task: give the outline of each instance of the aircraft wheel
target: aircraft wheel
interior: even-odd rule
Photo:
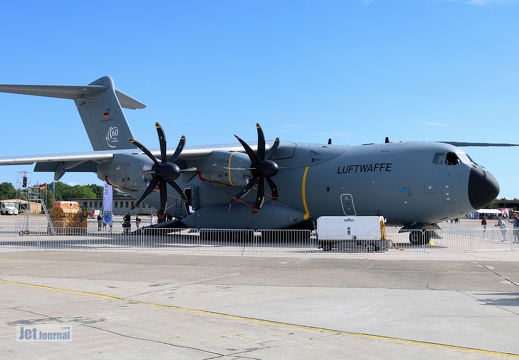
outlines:
[[[367,243],[366,246],[366,252],[370,253],[375,252],[377,252],[379,250],[379,246],[375,243]]]
[[[333,247],[334,244],[332,242],[328,242],[328,241],[326,242],[322,242],[321,241],[320,246],[323,250],[324,251],[331,251]]]
[[[413,245],[425,245],[429,243],[429,235],[427,232],[420,230],[414,230],[416,231],[411,231],[409,234],[409,242]]]

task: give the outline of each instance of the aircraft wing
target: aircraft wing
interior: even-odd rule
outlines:
[[[178,159],[187,160],[191,160],[203,156],[209,155],[213,152],[217,151],[232,152],[244,152],[244,148],[239,144],[223,144],[221,145],[213,145],[194,147],[190,148],[186,147],[179,156]],[[152,151],[150,152],[158,158],[160,158],[160,150]],[[168,156],[172,156],[174,149],[172,149],[166,153]],[[257,146],[255,145],[251,145],[252,150],[256,150]],[[267,150],[271,147],[266,143],[266,148]]]
[[[519,144],[507,143],[490,143],[470,142],[466,142],[446,141],[440,141],[440,142],[449,144],[458,147],[468,147],[472,146],[477,147],[508,147],[519,146]]]
[[[0,157],[0,166],[5,165],[28,165],[35,164],[34,172],[54,172],[54,178],[57,182],[67,171],[74,172],[96,172],[97,168],[96,165],[103,162],[111,160],[113,157],[113,153],[109,152],[101,152],[97,152],[62,154],[36,155],[18,156]]]
[[[113,153],[97,152],[91,152],[87,153],[65,154],[34,155],[20,156],[0,157],[0,166],[5,165],[28,165],[36,163],[46,163],[69,162],[80,162],[89,161],[100,162],[112,159],[113,157]]]
[[[57,182],[66,172],[97,172],[97,165],[112,160],[116,154],[124,154],[135,155],[144,154],[138,148],[133,151],[129,150],[107,151],[94,151],[77,153],[59,154],[35,155],[14,156],[0,157],[0,166],[9,165],[28,165],[35,164],[34,172],[54,172],[54,178]],[[178,158],[180,160],[190,161],[210,154],[216,151],[234,152],[238,151],[243,152],[243,147],[238,144],[223,144],[225,145],[195,147],[191,148],[186,148]],[[160,159],[160,150],[151,150],[152,155]],[[171,149],[167,152],[170,157],[176,149]],[[252,146],[253,150],[257,147]]]
[[[28,165],[36,163],[40,164],[45,163],[70,162],[83,162],[90,161],[100,163],[110,160],[118,153],[127,154],[143,154],[140,150],[136,149],[135,151],[129,151],[125,150],[117,151],[96,151],[62,154],[30,155],[14,156],[0,157],[0,166],[7,165]],[[187,160],[211,154],[214,151],[224,151],[233,152],[237,151],[244,152],[243,147],[238,144],[225,144],[227,145],[207,146],[203,146],[194,148],[186,148],[179,157],[179,159]],[[158,158],[160,158],[160,150],[152,150],[151,153]],[[172,155],[175,149],[172,149],[167,152],[168,156]],[[254,150],[256,146],[251,146]]]

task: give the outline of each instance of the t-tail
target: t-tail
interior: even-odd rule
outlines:
[[[134,137],[123,112],[121,108],[136,109],[144,109],[145,105],[120,91],[115,88],[111,77],[105,76],[85,86],[39,85],[0,85],[0,92],[70,99],[74,100],[93,148],[94,151],[125,149],[134,149],[134,145],[126,139]]]

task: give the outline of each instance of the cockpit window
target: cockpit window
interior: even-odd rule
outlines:
[[[460,162],[460,160],[457,155],[453,152],[449,152],[446,156],[445,163],[447,165],[458,165]]]
[[[470,157],[469,155],[463,152],[458,152],[457,155],[461,161],[462,163],[471,164],[476,164]]]
[[[438,152],[440,153],[435,153],[433,160],[433,164],[438,165],[446,164],[447,165],[457,165],[461,163],[461,161],[457,154],[453,152],[448,152],[447,154]],[[469,160],[467,156],[467,160],[471,161]]]
[[[443,153],[436,153],[434,156],[433,160],[433,164],[438,165],[440,165],[444,163],[445,154]]]

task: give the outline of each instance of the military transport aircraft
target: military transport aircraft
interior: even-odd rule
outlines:
[[[102,180],[137,199],[136,205],[149,204],[175,219],[175,226],[198,228],[245,229],[312,228],[318,216],[381,215],[387,219],[387,224],[401,226],[403,231],[410,231],[410,241],[416,245],[425,241],[421,230],[438,228],[437,223],[480,209],[495,199],[499,192],[499,186],[492,174],[476,163],[462,150],[454,145],[489,145],[484,144],[437,142],[388,142],[355,146],[299,143],[279,140],[266,141],[261,126],[257,124],[257,142],[249,144],[235,135],[240,144],[192,148],[184,147],[187,138],[181,136],[176,148],[167,149],[165,132],[159,123],[155,124],[158,137],[159,150],[152,151],[136,140],[121,108],[142,109],[145,105],[116,89],[111,77],[103,77],[85,86],[23,85],[0,85],[0,92],[72,99],[76,104],[94,151],[81,153],[0,158],[0,165],[35,164],[34,172],[53,172],[57,181],[67,172],[94,172]],[[515,144],[497,144],[510,147]]]

